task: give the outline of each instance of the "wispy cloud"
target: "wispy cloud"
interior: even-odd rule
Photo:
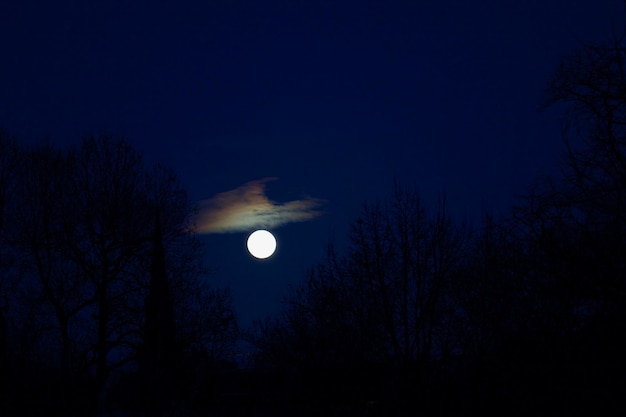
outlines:
[[[199,212],[196,219],[195,232],[204,234],[249,231],[256,228],[274,228],[288,223],[308,221],[324,214],[318,209],[325,201],[314,198],[308,198],[280,203],[269,200],[265,194],[266,183],[278,179],[273,177],[251,181],[237,188],[217,194],[211,198],[200,202]]]

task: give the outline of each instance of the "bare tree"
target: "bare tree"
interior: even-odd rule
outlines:
[[[95,331],[88,336],[90,343],[88,357],[94,370],[94,393],[101,393],[112,367],[118,366],[129,359],[129,354],[141,336],[137,323],[129,320],[130,313],[126,300],[133,294],[137,295],[143,288],[136,279],[143,275],[140,259],[148,252],[155,221],[146,212],[147,198],[140,156],[124,141],[104,136],[86,138],[70,156],[76,167],[72,177],[67,184],[74,208],[74,216],[68,220],[66,246],[68,255],[90,285],[93,299],[91,315],[95,320]],[[110,362],[111,357],[118,359]]]
[[[60,343],[51,345],[47,351],[58,355],[60,362],[62,394],[65,402],[69,391],[69,383],[72,370],[72,328],[78,315],[91,301],[84,291],[84,283],[77,268],[63,255],[63,219],[69,202],[65,199],[64,190],[65,183],[72,168],[63,153],[46,146],[36,148],[24,149],[16,156],[19,163],[16,173],[19,185],[12,195],[13,201],[7,237],[9,244],[14,248],[19,250],[27,265],[23,270],[22,278],[26,283],[30,274],[34,274],[38,283],[30,289],[26,299],[21,300],[37,308],[42,316],[54,317],[53,324],[45,319],[39,320],[37,332],[43,337],[47,334],[53,338],[58,337]]]
[[[417,192],[396,187],[389,203],[384,205],[365,206],[363,213],[352,228],[351,239],[352,245],[348,257],[350,280],[358,281],[357,287],[368,288],[369,307],[380,314],[381,321],[380,325],[393,356],[401,363],[429,362],[451,348],[447,325],[451,312],[447,295],[451,280],[461,266],[468,236],[465,228],[454,223],[446,212],[444,199],[434,213],[429,216]]]
[[[520,234],[527,242],[527,247],[535,252],[533,269],[543,271],[543,285],[549,280],[562,287],[560,293],[569,292],[570,304],[578,304],[579,314],[586,314],[599,307],[618,310],[626,293],[622,280],[617,276],[626,268],[621,252],[626,232],[626,51],[620,38],[606,43],[584,45],[572,54],[563,58],[546,91],[544,106],[558,106],[564,110],[562,134],[566,149],[560,176],[547,177],[535,184],[526,197],[524,204],[516,209],[517,226],[524,230]],[[564,310],[575,308],[568,304]]]
[[[576,218],[598,225],[619,222],[623,228],[626,217],[626,50],[618,39],[610,43],[584,46],[573,54],[562,59],[557,72],[547,88],[545,105],[562,104],[566,106],[563,135],[567,150],[563,176],[565,183],[559,186],[559,192],[553,194],[554,201],[558,204],[576,207]]]

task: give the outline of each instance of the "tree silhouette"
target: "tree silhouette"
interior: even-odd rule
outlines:
[[[175,320],[169,283],[166,273],[165,257],[158,213],[155,219],[153,239],[152,265],[149,286],[145,304],[145,320],[143,341],[141,355],[141,369],[144,388],[144,401],[146,409],[151,415],[158,415],[167,405],[164,400],[168,394],[169,382],[173,379],[178,355],[176,341]]]
[[[133,295],[141,297],[142,286],[137,280],[142,274],[140,258],[149,248],[153,226],[150,216],[146,216],[147,198],[139,155],[123,141],[103,136],[85,139],[71,155],[76,164],[76,170],[68,187],[74,196],[73,202],[76,212],[67,243],[68,253],[90,285],[90,291],[93,299],[91,316],[95,319],[95,333],[89,350],[90,364],[93,368],[94,395],[99,396],[102,392],[112,367],[121,365],[130,357],[130,347],[140,339],[140,328],[128,318],[133,316],[124,300]],[[119,358],[110,362],[109,357]]]
[[[563,272],[573,284],[568,287],[580,298],[584,298],[584,314],[604,310],[624,316],[623,302],[626,288],[621,275],[624,270],[623,250],[626,232],[626,52],[620,40],[616,39],[608,43],[584,46],[570,56],[564,58],[546,93],[546,105],[565,105],[563,137],[567,148],[562,177],[545,181],[538,186],[528,198],[527,209],[522,212],[529,230],[553,252],[546,255],[555,260],[559,259],[569,270]]]
[[[17,154],[17,146],[15,140],[4,130],[0,128],[0,390],[8,393],[9,374],[11,370],[9,364],[9,331],[8,314],[11,284],[9,277],[12,262],[9,247],[6,240],[6,225],[9,221],[10,207],[10,196],[14,193],[16,185],[15,165]],[[6,405],[1,405],[0,410],[1,412]]]
[[[545,105],[564,104],[566,108],[563,136],[567,149],[563,182],[559,204],[576,205],[579,220],[599,225],[606,222],[624,224],[626,203],[626,70],[625,66],[626,50],[616,39],[613,43],[585,46],[562,60],[557,73],[547,88]]]
[[[135,372],[141,362],[141,371],[154,377],[143,379],[153,382],[167,379],[166,371],[179,367],[182,353],[205,349],[208,353],[209,346],[185,344],[192,338],[222,340],[225,346],[233,340],[236,323],[228,293],[198,284],[207,271],[203,265],[201,244],[189,231],[187,224],[192,208],[174,174],[162,165],[149,170],[144,167],[139,156],[127,142],[106,136],[90,137],[68,149],[59,149],[49,145],[18,147],[3,135],[0,142],[3,151],[0,160],[0,345],[2,354],[3,380],[15,395],[4,405],[8,413],[24,407],[34,412],[87,415],[102,411],[109,404],[112,384],[118,384],[122,375]],[[199,296],[215,314],[216,326],[190,324],[185,304]],[[151,399],[168,397],[154,389],[150,393]],[[163,411],[172,406],[163,401]],[[204,322],[211,322],[214,317],[205,317]],[[125,406],[141,406],[135,401]]]
[[[526,295],[522,305],[524,328],[518,335],[517,345],[525,348],[518,363],[523,363],[527,374],[543,382],[536,385],[540,396],[548,396],[574,409],[591,404],[591,398],[600,397],[606,399],[596,409],[614,412],[617,406],[611,397],[618,395],[620,388],[611,382],[626,368],[621,350],[625,347],[618,335],[624,332],[626,286],[623,277],[625,266],[623,252],[626,242],[624,207],[626,200],[626,74],[624,70],[624,49],[619,40],[610,43],[584,46],[563,60],[546,93],[545,105],[564,105],[563,138],[567,148],[560,176],[547,177],[533,185],[523,204],[515,209],[513,223],[521,252],[523,288]]]
[[[452,283],[464,262],[469,236],[467,228],[452,221],[445,209],[445,200],[429,215],[416,190],[396,186],[391,198],[383,202],[365,204],[360,215],[351,227],[350,244],[342,257],[331,245],[327,260],[310,271],[305,280],[286,300],[286,308],[281,317],[271,321],[258,323],[256,342],[260,350],[259,359],[277,366],[295,367],[304,373],[305,388],[318,393],[344,393],[330,402],[359,398],[362,393],[369,393],[370,399],[387,396],[386,405],[394,409],[414,406],[417,399],[422,407],[428,407],[436,367],[458,347],[455,304]],[[323,388],[309,385],[321,371],[326,379]],[[385,369],[393,373],[392,377],[378,378]],[[389,382],[394,388],[381,388]]]

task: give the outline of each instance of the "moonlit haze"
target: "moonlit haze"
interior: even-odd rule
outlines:
[[[277,179],[273,177],[268,177],[248,182],[232,190],[219,193],[212,197],[199,203],[199,211],[194,229],[197,233],[204,234],[240,232],[261,228],[275,228],[289,223],[309,221],[323,214],[319,208],[323,204],[324,200],[309,197],[298,200],[289,201],[284,203],[279,203],[269,200],[265,193],[266,183]]]

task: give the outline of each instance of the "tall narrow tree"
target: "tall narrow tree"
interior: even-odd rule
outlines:
[[[157,211],[152,241],[152,257],[149,287],[145,305],[145,321],[142,353],[141,360],[141,368],[143,385],[144,405],[151,415],[156,415],[168,405],[164,404],[170,393],[168,389],[176,366],[177,358],[177,349],[175,325],[175,319],[169,282],[168,281],[164,247],[159,215]]]

